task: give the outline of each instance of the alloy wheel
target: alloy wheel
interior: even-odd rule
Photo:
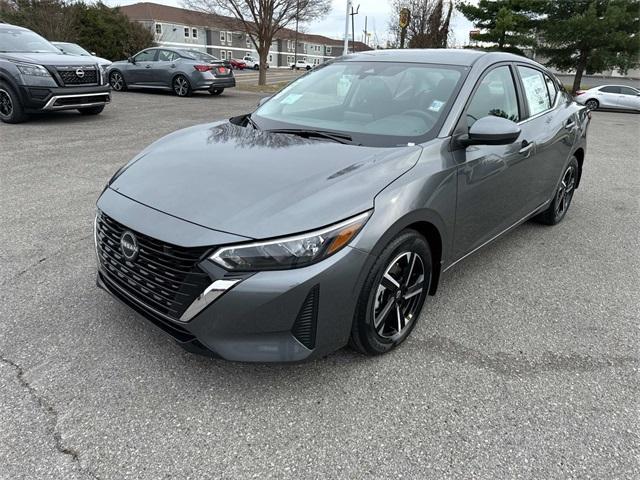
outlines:
[[[10,117],[13,112],[13,104],[10,96],[6,90],[0,90],[0,115],[6,117]]]
[[[597,101],[595,100],[588,100],[585,105],[589,110],[595,110],[597,109],[599,105]]]
[[[177,77],[174,81],[174,89],[175,93],[179,96],[185,96],[188,92],[189,87],[188,83],[186,79],[182,77]]]
[[[566,170],[556,193],[555,206],[555,211],[556,219],[564,215],[569,207],[574,192],[576,181],[576,171],[573,165],[570,165]]]
[[[123,87],[123,79],[120,73],[115,72],[111,74],[110,79],[110,83],[112,88],[116,91],[121,91]]]
[[[373,328],[380,337],[391,340],[395,340],[405,332],[415,320],[420,308],[422,298],[425,291],[425,272],[423,260],[416,252],[407,251],[400,254],[393,259],[386,269],[377,288],[373,312]]]

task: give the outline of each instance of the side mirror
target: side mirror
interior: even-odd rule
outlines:
[[[513,143],[517,140],[521,132],[517,124],[510,120],[500,117],[490,115],[477,120],[471,127],[468,134],[458,140],[465,147],[471,145],[505,145]]]
[[[135,59],[132,57],[128,57],[128,59],[127,59],[129,63],[135,64]]]
[[[90,52],[92,56],[96,56],[96,52]]]
[[[258,107],[262,106],[265,103],[273,96],[269,95],[271,96],[267,96],[260,99],[258,103]]]

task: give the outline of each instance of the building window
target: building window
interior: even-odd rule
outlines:
[[[158,23],[156,23],[155,26],[155,31],[157,35],[162,35],[162,24]]]
[[[226,60],[226,52],[223,50],[221,50],[220,53],[220,57],[222,60]]]
[[[184,34],[185,38],[189,38],[190,34],[189,29],[188,27],[184,27]]]
[[[227,51],[227,59],[230,60],[232,59],[232,53],[231,51]]]
[[[246,57],[251,55],[251,52],[245,52],[245,55]]]
[[[198,37],[198,32],[197,28],[193,28],[192,31],[192,37],[195,39],[199,38]]]
[[[327,54],[331,54],[332,52],[332,47],[328,46],[326,48],[326,52]]]
[[[246,44],[247,48],[250,48],[252,43],[251,40],[250,36],[247,33],[246,38]]]
[[[221,31],[220,34],[220,41],[223,45],[225,42],[225,32]]]
[[[232,44],[232,33],[230,32],[226,32],[227,43],[230,45]]]
[[[271,63],[273,62],[273,55],[271,54],[269,54],[268,58],[268,62]]]

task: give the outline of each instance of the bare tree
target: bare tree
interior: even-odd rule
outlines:
[[[392,0],[392,17],[388,28],[398,39],[400,35],[399,22],[400,9],[408,8],[411,15],[406,37],[410,48],[446,48],[449,34],[450,21],[453,10],[453,3],[449,0]]]
[[[325,16],[331,8],[331,0],[183,0],[185,7],[208,13],[224,14],[231,15],[241,22],[245,31],[250,37],[258,53],[260,66],[258,84],[262,85],[266,84],[266,67],[270,47],[277,33],[297,20],[300,24]]]

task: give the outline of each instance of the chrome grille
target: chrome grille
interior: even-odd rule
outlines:
[[[62,68],[58,68],[57,71],[65,86],[73,85],[77,85],[98,84],[98,73],[95,67],[80,68],[72,67],[66,67]],[[78,75],[79,71],[82,71],[82,75]]]
[[[149,309],[154,313],[158,313],[177,321],[187,308],[204,290],[211,282],[209,276],[198,267],[198,262],[202,259],[209,248],[184,248],[159,241],[128,228],[99,211],[96,221],[96,229],[97,251],[103,275],[106,281],[111,283]],[[126,259],[121,250],[120,244],[122,235],[127,231],[132,232],[136,238],[139,249],[137,257],[131,261]]]

